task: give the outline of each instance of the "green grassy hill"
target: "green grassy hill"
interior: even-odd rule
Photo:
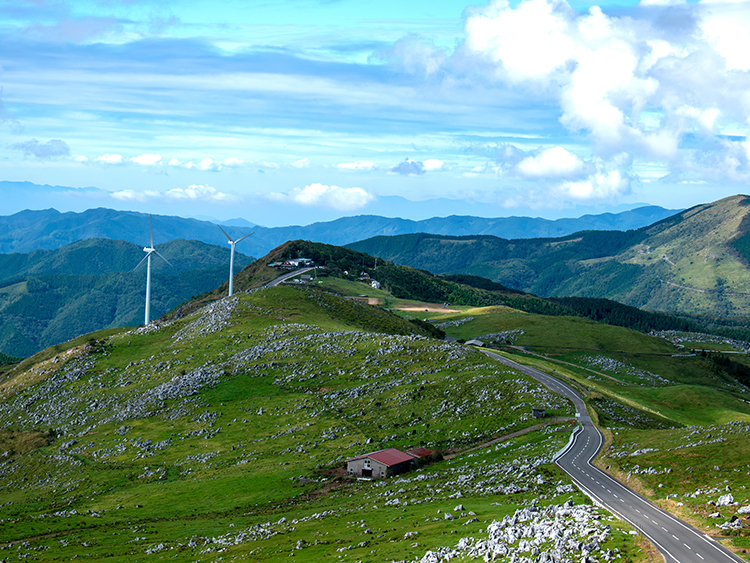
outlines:
[[[465,308],[460,312],[420,311],[420,318],[428,318],[448,335],[461,339],[478,338],[523,364],[531,365],[574,384],[586,398],[592,416],[608,437],[598,465],[669,511],[715,536],[732,538],[726,543],[746,557],[750,542],[748,531],[729,527],[733,519],[745,520],[741,507],[750,505],[750,473],[747,462],[750,452],[747,435],[750,430],[750,362],[747,343],[709,335],[666,331],[648,335],[625,328],[600,324],[587,319],[533,315],[505,307]],[[716,506],[722,496],[733,494],[730,505]]]
[[[746,366],[750,364],[745,354],[727,355],[724,362],[711,355],[691,353],[691,349],[708,347],[733,353],[750,347],[747,343],[703,335],[677,338],[688,333],[663,332],[650,335],[626,328],[606,325],[582,318],[534,315],[506,307],[468,308],[459,313],[421,312],[420,317],[430,319],[449,336],[465,340],[478,338],[488,345],[517,353],[523,348],[522,361],[547,361],[552,369],[563,372],[589,393],[598,393],[603,403],[619,404],[633,408],[647,419],[649,413],[658,413],[656,427],[719,423],[735,420],[750,420],[750,369]],[[604,407],[600,411],[600,421],[606,426],[619,426],[617,417],[610,416]],[[629,427],[627,415],[622,423]],[[591,403],[596,410],[599,404],[595,401]]]
[[[676,316],[657,312],[648,312],[610,300],[591,298],[542,298],[515,290],[481,277],[465,274],[436,276],[426,271],[404,266],[347,248],[306,241],[288,241],[237,274],[235,283],[241,288],[248,289],[258,287],[275,278],[281,272],[267,265],[293,257],[307,257],[321,265],[320,276],[336,276],[348,282],[355,282],[364,274],[381,283],[384,299],[409,299],[433,303],[474,306],[504,305],[530,313],[559,316],[577,316],[589,318],[596,321],[646,332],[653,330],[673,330],[715,333],[750,340],[750,332],[744,319],[724,319]],[[219,297],[219,290],[205,294],[186,306],[186,310]],[[364,291],[365,284],[359,284],[359,291]]]
[[[488,278],[507,286],[544,296],[579,296],[611,299],[640,308],[696,314],[711,314],[725,317],[750,315],[750,201],[747,196],[738,195],[709,204],[700,205],[644,228],[632,231],[587,231],[556,239],[505,240],[494,237],[443,237],[423,234],[394,237],[379,237],[350,245],[354,249],[436,273],[471,274]]]
[[[142,248],[127,242],[90,238],[53,251],[40,250],[27,254],[0,255],[0,350],[11,356],[28,356],[46,347],[95,330],[123,326],[137,326],[143,322],[146,271],[145,264],[133,271],[144,256]],[[170,267],[157,257],[152,260],[152,311],[160,316],[193,296],[224,284],[228,273],[229,249],[194,241],[174,240],[158,246],[158,250],[172,263]],[[250,262],[250,258],[239,253],[235,257],[238,268]]]
[[[393,314],[312,288],[282,287],[239,294],[211,303],[182,318],[96,338],[30,359],[0,380],[0,491],[0,549],[37,561],[78,558],[113,561],[153,560],[198,561],[239,558],[254,561],[322,560],[418,560],[428,551],[454,546],[461,536],[485,537],[488,523],[531,505],[589,504],[549,460],[569,440],[570,423],[536,429],[508,441],[388,481],[369,483],[348,480],[341,475],[343,461],[350,456],[386,447],[423,446],[449,453],[534,425],[529,405],[544,400],[553,415],[572,416],[573,406],[522,375],[493,362],[475,350],[426,337],[417,326]],[[628,526],[591,507],[582,507],[613,527],[601,536],[604,549],[619,549],[625,561],[645,561]],[[574,513],[559,520],[575,527]]]

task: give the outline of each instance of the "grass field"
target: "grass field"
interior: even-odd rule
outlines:
[[[646,431],[623,429],[617,431],[615,443],[602,456],[600,464],[606,466],[626,483],[646,494],[663,507],[717,537],[729,537],[728,544],[740,549],[750,548],[750,539],[744,531],[725,527],[734,516],[745,522],[748,515],[739,509],[750,504],[750,446],[747,441],[750,425],[746,422],[731,422],[726,424],[718,424],[657,431]],[[720,499],[727,494],[731,495],[727,506],[721,506]]]
[[[688,491],[689,478],[710,470],[724,446],[732,444],[731,455],[744,460],[739,428],[725,422],[750,419],[750,407],[737,383],[706,368],[705,359],[671,357],[679,348],[664,339],[576,318],[536,316],[506,308],[421,311],[430,304],[399,301],[360,282],[324,278],[314,287],[283,287],[246,293],[211,303],[203,310],[150,327],[90,335],[39,354],[0,380],[0,422],[0,555],[45,562],[86,556],[93,560],[260,561],[290,560],[417,561],[428,551],[454,550],[462,538],[484,538],[489,524],[526,507],[588,502],[549,460],[569,439],[570,425],[551,426],[382,482],[351,481],[341,474],[345,458],[387,447],[407,448],[420,445],[445,452],[458,451],[533,425],[529,405],[543,403],[551,416],[572,416],[572,405],[525,376],[492,361],[471,348],[432,339],[403,317],[432,318],[452,337],[467,338],[500,333],[530,353],[505,345],[514,358],[569,380],[584,393],[601,425],[613,427],[613,443],[606,462],[619,471],[632,473],[631,457],[614,455],[687,439],[689,432],[715,427],[727,441],[679,448],[686,455],[700,451],[705,464],[694,463],[691,474],[675,466],[661,487],[650,479],[667,473],[636,476],[655,499]],[[613,526],[604,546],[631,562],[661,561],[628,527],[601,512],[599,519]],[[746,470],[739,461],[722,470],[712,486],[744,487]],[[320,291],[379,299],[387,306],[420,309],[398,314]],[[664,445],[641,458],[655,467],[668,457]],[[698,506],[682,503],[700,518]]]
[[[544,400],[551,415],[572,416],[572,405],[526,377],[492,361],[470,348],[426,338],[415,325],[383,310],[308,288],[280,287],[222,299],[186,317],[148,327],[95,335],[43,352],[6,376],[0,408],[0,549],[10,557],[44,562],[85,556],[92,560],[127,561],[155,560],[216,561],[219,557],[259,561],[288,560],[292,552],[300,560],[418,560],[429,550],[454,548],[461,537],[481,538],[490,523],[531,504],[588,503],[549,459],[568,441],[570,426],[550,426],[385,482],[356,482],[340,476],[345,458],[386,447],[406,448],[421,445],[449,453],[533,425],[529,404]],[[651,560],[627,525],[614,521],[605,546],[618,549],[626,562]]]

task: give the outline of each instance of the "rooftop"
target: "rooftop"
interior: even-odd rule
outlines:
[[[405,462],[414,460],[415,456],[400,451],[394,448],[386,449],[354,457],[346,461],[350,461],[365,458],[370,458],[389,466],[396,465]]]

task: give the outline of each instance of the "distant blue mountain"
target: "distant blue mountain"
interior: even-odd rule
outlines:
[[[452,216],[418,221],[370,215],[353,216],[308,225],[267,228],[258,226],[241,226],[242,219],[221,224],[230,235],[237,237],[254,231],[254,235],[243,241],[238,248],[247,255],[262,256],[288,240],[300,239],[337,245],[344,245],[377,236],[422,233],[452,236],[469,235],[490,235],[510,239],[564,236],[582,230],[628,230],[644,227],[678,212],[656,206],[647,206],[619,213],[608,213],[556,220],[523,217],[487,218],[468,216]],[[98,208],[79,213],[71,212],[62,213],[52,209],[33,211],[27,210],[8,216],[0,216],[0,253],[29,252],[39,249],[52,250],[87,238],[104,238],[124,240],[142,246],[149,242],[149,214]],[[154,239],[157,244],[177,239],[194,240],[221,245],[228,244],[225,236],[213,222],[171,216],[153,215]]]

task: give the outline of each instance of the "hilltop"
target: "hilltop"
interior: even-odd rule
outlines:
[[[486,277],[509,287],[543,296],[608,298],[638,308],[727,317],[750,316],[750,198],[738,195],[709,204],[700,205],[646,227],[624,232],[584,231],[560,238],[509,240],[492,237],[448,237],[423,234],[375,238],[349,245],[354,249],[439,274],[470,274]]]

